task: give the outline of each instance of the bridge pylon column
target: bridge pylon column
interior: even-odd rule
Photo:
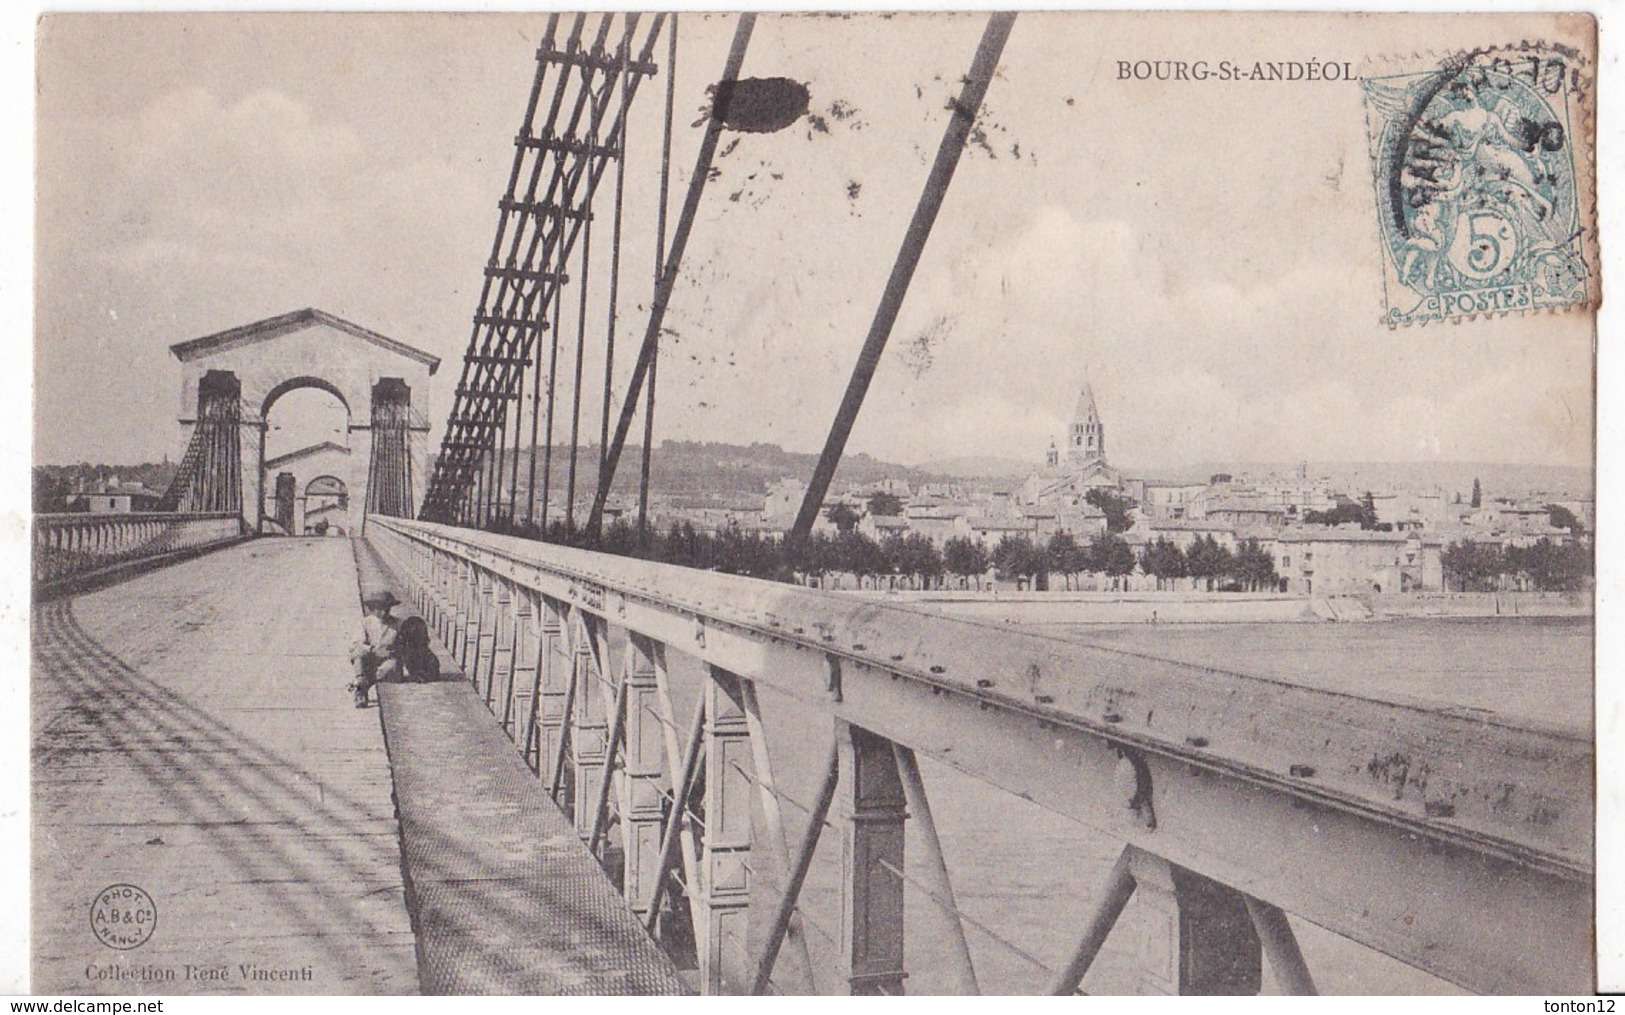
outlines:
[[[750,733],[738,675],[709,665],[705,687],[705,781],[703,799],[704,834],[701,840],[700,883],[694,900],[696,920],[701,934],[697,947],[702,993],[728,994],[745,992],[751,981],[751,962],[748,949],[748,914],[753,878],[751,860],[753,840],[752,787],[752,756]]]
[[[469,561],[463,568],[459,593],[459,647],[457,651],[458,663],[466,677],[472,678],[478,656],[481,615],[481,574],[478,566]]]
[[[505,701],[511,692],[511,681],[513,670],[515,596],[512,586],[501,577],[494,577],[491,583],[490,622],[487,626],[491,633],[490,651],[483,672],[483,694],[487,707],[500,718],[503,712],[499,708],[499,693]]]
[[[385,538],[393,542],[398,550],[406,553],[412,578],[410,590],[414,605],[429,627],[433,631],[432,606],[433,572],[433,552],[429,547],[416,543],[405,543],[387,532]]]
[[[453,565],[450,594],[452,614],[450,628],[451,638],[446,642],[459,667],[467,672],[467,647],[470,629],[472,598],[471,592],[474,579],[474,567],[470,562],[459,559]]]
[[[564,626],[567,621],[565,607],[551,599],[543,597],[541,609],[541,643],[539,651],[539,673],[534,736],[535,752],[534,767],[548,787],[559,785],[562,774],[555,770],[565,735],[566,707],[570,686],[570,671],[573,661],[565,651]]]
[[[474,628],[471,633],[470,662],[466,671],[481,696],[489,703],[489,689],[496,639],[496,629],[500,608],[497,601],[497,581],[490,572],[476,565],[473,577],[473,606],[471,610],[471,622]]]
[[[431,545],[423,544],[423,557],[425,581],[423,596],[425,603],[425,617],[430,627],[440,639],[442,645],[449,645],[449,640],[443,636],[445,617],[445,592],[447,573],[449,569],[449,557],[441,550]]]
[[[1143,993],[1194,995],[1256,995],[1262,984],[1262,948],[1242,892],[1140,849],[1129,847],[1128,857],[1136,888],[1124,930],[1138,930],[1139,981]]]
[[[460,578],[462,565],[454,555],[443,551],[439,554],[436,596],[437,600],[442,644],[447,648],[453,659],[457,658],[460,634],[459,597],[461,590]]]
[[[452,642],[448,628],[447,590],[453,565],[447,555],[439,549],[425,545],[427,559],[427,579],[425,593],[426,604],[425,616],[429,626],[442,645],[449,647]]]
[[[519,587],[515,589],[515,607],[512,663],[502,718],[505,732],[517,743],[522,743],[533,721],[532,709],[538,680],[540,639],[539,610],[539,596],[527,589]]]
[[[638,634],[630,633],[624,672],[625,695],[622,814],[623,892],[640,920],[646,917],[655,879],[659,876],[666,752],[663,729],[660,722],[659,671],[665,666],[662,646]]]
[[[591,839],[603,780],[609,778],[609,724],[604,660],[607,655],[607,631],[603,620],[578,609],[575,613],[573,648],[576,687],[569,719],[569,738],[574,790],[572,814],[577,831],[583,840]]]
[[[904,824],[907,817],[904,792],[891,741],[867,730],[842,722],[836,733],[844,785],[838,804],[837,822],[843,833],[843,871],[841,956],[852,995],[904,993]]]

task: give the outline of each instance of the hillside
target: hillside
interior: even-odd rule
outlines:
[[[784,478],[809,479],[818,460],[815,454],[786,451],[775,444],[736,445],[723,443],[666,440],[651,455],[651,492],[660,495],[720,497],[765,495],[770,484]],[[953,482],[953,476],[882,461],[865,454],[847,454],[837,470],[832,489],[839,491],[851,486],[900,479],[914,486],[928,482]],[[639,449],[629,447],[621,458],[613,490],[616,495],[636,496],[640,463]],[[585,445],[577,454],[577,495],[593,490],[599,453],[597,445]],[[553,483],[556,490],[568,480],[569,447],[555,446],[552,453]],[[524,489],[529,466],[530,448],[508,453],[504,458],[511,471],[517,453],[519,457],[519,486]],[[543,456],[538,450],[538,472]]]
[[[1477,477],[1486,497],[1521,496],[1532,493],[1589,497],[1594,490],[1591,469],[1554,465],[1437,462],[1418,463],[1309,462],[1309,476],[1329,478],[1334,489],[1344,492],[1442,489],[1466,494]],[[812,475],[817,455],[787,451],[775,444],[736,445],[723,443],[669,440],[662,442],[652,455],[651,488],[656,494],[700,497],[760,496],[781,477],[806,481]],[[848,454],[838,469],[832,489],[899,479],[913,487],[930,482],[1001,486],[1028,474],[1033,466],[1020,460],[990,456],[939,458],[915,467],[882,461],[866,454]],[[76,479],[87,483],[118,475],[123,482],[143,482],[149,489],[164,490],[176,469],[174,462],[115,465],[37,465],[38,478],[70,488]],[[1297,463],[1232,462],[1214,461],[1164,469],[1123,466],[1125,476],[1205,483],[1212,474],[1291,475]],[[637,448],[629,448],[622,457],[614,492],[628,497],[636,494],[640,462]],[[587,445],[578,452],[577,491],[583,497],[593,490],[598,458],[597,445]],[[556,445],[552,452],[555,489],[567,483],[569,447]],[[529,448],[519,451],[519,481],[522,488],[528,471]],[[516,453],[511,450],[505,458],[511,475]]]
[[[1034,463],[1019,459],[994,456],[964,456],[928,461],[918,466],[919,470],[965,479],[1023,479],[1034,471]]]
[[[746,446],[718,443],[666,440],[652,454],[651,489],[655,494],[704,497],[761,496],[771,483],[783,478],[810,479],[818,457],[811,453],[787,452],[777,445],[759,443]],[[144,482],[150,489],[164,490],[177,467],[167,462],[132,465],[105,465],[37,466],[39,477],[69,489],[74,481],[97,482],[116,474],[124,482]],[[950,482],[953,476],[882,461],[865,454],[849,454],[835,473],[834,489],[838,491],[855,484],[870,484],[885,480],[902,480],[914,486],[927,482]],[[586,496],[594,489],[599,451],[596,445],[583,446],[577,454],[577,495]],[[617,494],[636,496],[640,462],[638,448],[630,448],[623,454],[614,489]],[[569,447],[554,446],[552,456],[553,487],[560,490],[568,482]],[[523,489],[529,469],[529,447],[505,454],[506,469],[511,476],[517,455],[519,484]],[[538,450],[537,467],[540,474],[543,456]]]

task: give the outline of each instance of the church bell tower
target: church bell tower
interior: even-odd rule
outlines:
[[[1104,429],[1099,416],[1091,385],[1086,381],[1082,389],[1069,431],[1068,448],[1068,462],[1075,465],[1083,465],[1104,460],[1105,454]]]

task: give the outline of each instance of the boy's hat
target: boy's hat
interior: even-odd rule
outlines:
[[[362,602],[363,606],[388,610],[400,602],[391,592],[384,590],[369,593],[363,597]]]

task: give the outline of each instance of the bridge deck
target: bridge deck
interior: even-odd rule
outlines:
[[[347,540],[262,539],[157,570],[87,595],[42,604],[35,613],[33,689],[34,991],[75,993],[673,993],[685,990],[678,973],[636,922],[465,682],[380,688],[383,712],[350,707],[348,650],[359,628],[358,588],[383,580],[376,566]],[[156,932],[137,948],[115,951],[91,934],[91,900],[115,883],[137,885],[152,897],[159,913]]]
[[[389,685],[379,688],[399,793],[405,866],[420,934],[425,992],[440,994],[676,994],[689,992],[670,960],[644,932],[623,901],[470,687],[462,682],[421,685]]]
[[[451,673],[455,665],[443,654],[442,673],[451,679],[437,684],[383,684],[378,689],[402,826],[403,861],[419,941],[424,991],[438,994],[644,995],[689,992],[672,962],[644,931],[609,880],[468,683]],[[363,591],[389,588],[408,599],[373,551],[357,542],[356,562]]]
[[[376,713],[349,707],[347,651],[358,627],[357,582],[348,541],[257,540],[155,571],[94,593],[42,605],[35,613],[33,693],[34,990],[40,993],[411,993],[419,988],[414,943],[405,905],[390,775]],[[93,895],[115,882],[134,884],[152,895],[159,919],[151,940],[132,950],[111,950],[91,935],[90,916]],[[256,980],[251,966],[288,979]]]

